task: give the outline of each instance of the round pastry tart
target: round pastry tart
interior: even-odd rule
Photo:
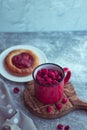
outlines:
[[[31,74],[35,67],[39,65],[39,58],[38,57],[33,51],[29,50],[21,49],[17,49],[19,50],[12,50],[12,51],[7,54],[9,55],[6,56],[4,61],[6,69],[12,74],[18,76],[26,76]]]

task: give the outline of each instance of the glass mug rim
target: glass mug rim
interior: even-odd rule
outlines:
[[[34,81],[40,85],[44,86],[45,87],[49,87],[50,85],[44,85],[40,83],[36,80],[35,75],[34,75],[36,70],[37,70],[37,72],[42,69],[47,68],[47,66],[54,66],[58,68],[62,71],[62,76],[63,76],[61,81],[56,84],[52,84],[51,86],[53,87],[54,86],[55,87],[60,84],[62,84],[60,83],[64,80],[65,74],[65,73],[63,69],[60,65],[53,63],[44,63],[39,65],[33,70],[32,74]],[[57,70],[59,69],[55,69],[53,70]],[[42,68],[39,67],[43,66]],[[39,70],[36,69],[40,68]],[[46,64],[46,67],[43,67],[45,66]],[[51,67],[51,69],[52,69],[52,68]],[[37,73],[36,72],[36,74],[37,74]]]

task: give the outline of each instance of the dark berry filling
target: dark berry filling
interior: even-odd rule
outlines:
[[[37,72],[36,79],[40,84],[47,85],[56,85],[61,81],[63,77],[62,78],[62,73],[60,71],[51,69],[43,68],[45,69],[42,69]]]
[[[33,60],[32,56],[27,53],[20,53],[22,54],[16,55],[12,58],[12,62],[16,67],[21,69],[30,67],[32,65],[33,61]]]

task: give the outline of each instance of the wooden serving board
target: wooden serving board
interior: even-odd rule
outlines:
[[[73,86],[71,83],[67,83],[64,88],[64,94],[63,96],[67,98],[67,101],[64,105],[62,102],[62,108],[59,110],[56,106],[56,104],[46,104],[46,105],[37,100],[36,96],[35,98],[34,86],[33,82],[29,83],[28,82],[27,86],[24,91],[23,95],[24,103],[27,109],[33,114],[40,117],[48,119],[55,118],[57,118],[63,116],[76,109],[80,109],[87,110],[87,102],[85,102],[79,99],[78,95],[77,95]],[[51,106],[52,110],[51,112],[48,112],[47,109],[48,106]]]

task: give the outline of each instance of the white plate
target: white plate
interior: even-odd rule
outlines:
[[[18,49],[27,49],[31,50],[38,56],[40,60],[40,64],[48,62],[47,61],[47,59],[45,55],[42,51],[35,47],[27,45],[17,45],[12,47],[11,47],[3,51],[0,56],[0,74],[7,79],[12,80],[10,81],[21,82],[27,82],[33,80],[32,75],[20,77],[15,76],[11,74],[5,69],[4,64],[4,60],[6,56],[10,51]]]

